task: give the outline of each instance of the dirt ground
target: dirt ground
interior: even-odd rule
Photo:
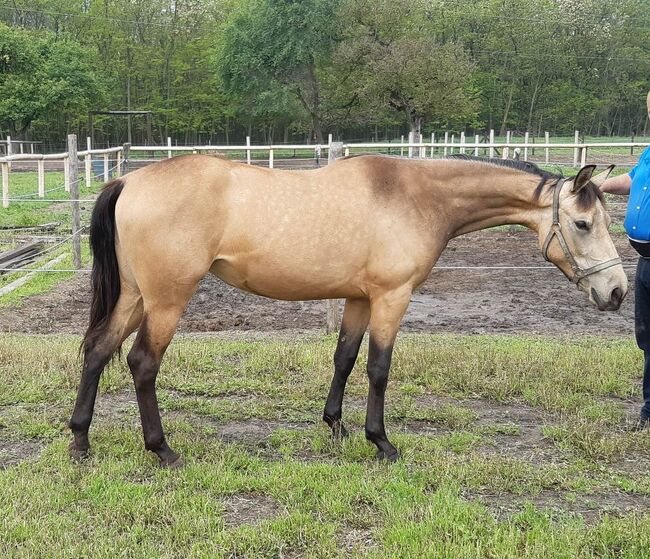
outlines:
[[[403,322],[403,331],[441,333],[535,333],[555,335],[577,335],[630,336],[633,332],[633,288],[618,312],[599,312],[557,269],[467,270],[442,269],[446,266],[545,266],[535,235],[527,231],[510,232],[493,230],[468,235],[452,240],[428,279],[414,295]],[[249,331],[316,330],[324,328],[325,303],[321,301],[293,302],[276,301],[242,292],[209,275],[202,282],[184,314],[180,327],[180,332],[205,332],[231,330]],[[20,308],[0,308],[0,331],[39,333],[82,333],[87,321],[90,298],[88,275],[80,274],[51,293],[30,298]],[[615,242],[633,285],[635,256],[624,235],[615,235]]]

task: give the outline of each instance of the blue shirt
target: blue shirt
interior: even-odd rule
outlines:
[[[630,171],[629,175],[632,180],[625,221],[624,226],[627,234],[630,238],[641,241],[650,241],[650,145],[642,153],[636,166]]]

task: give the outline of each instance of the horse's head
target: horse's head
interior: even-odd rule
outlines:
[[[560,179],[551,189],[552,202],[550,211],[544,210],[538,230],[540,244],[544,257],[555,265],[588,296],[590,301],[601,310],[618,310],[628,290],[628,281],[617,252],[608,230],[611,220],[604,207],[602,194],[599,188],[611,171],[613,166],[593,177],[595,166],[591,165],[582,168],[574,178]]]

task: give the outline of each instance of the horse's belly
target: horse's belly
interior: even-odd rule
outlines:
[[[230,285],[252,293],[275,299],[290,300],[302,300],[336,298],[359,297],[364,296],[364,290],[356,273],[333,268],[327,269],[321,266],[306,266],[296,262],[279,263],[262,259],[255,261],[245,258],[220,258],[214,262],[210,270],[215,275]]]

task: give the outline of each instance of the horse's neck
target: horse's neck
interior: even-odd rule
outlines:
[[[470,164],[472,166],[462,166],[453,178],[447,176],[447,185],[441,184],[445,181],[438,180],[437,190],[453,207],[449,236],[453,237],[493,226],[512,224],[521,224],[536,231],[540,213],[543,208],[542,203],[534,201],[534,191],[541,178],[531,174],[493,166]],[[451,183],[454,187],[450,188]]]

